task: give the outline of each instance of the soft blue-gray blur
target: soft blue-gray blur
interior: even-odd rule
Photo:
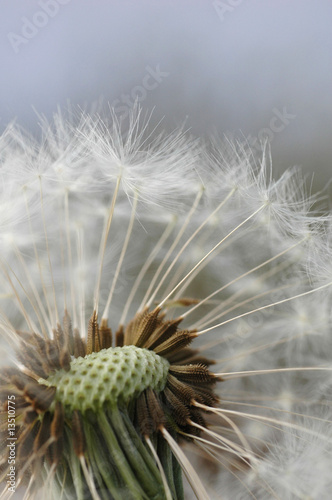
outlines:
[[[155,108],[152,121],[157,122],[164,117],[163,127],[170,130],[184,121],[195,135],[228,134],[247,140],[253,148],[259,150],[261,139],[270,138],[275,169],[283,169],[294,164],[303,166],[307,173],[315,172],[315,187],[322,187],[332,174],[332,95],[331,91],[332,75],[332,1],[296,0],[291,1],[263,0],[149,0],[123,1],[89,0],[12,0],[2,2],[0,24],[0,55],[2,67],[0,79],[0,125],[2,130],[13,119],[35,134],[39,128],[36,111],[50,118],[59,106],[65,109],[69,103],[87,108],[101,98],[124,116],[137,99],[145,110]]]

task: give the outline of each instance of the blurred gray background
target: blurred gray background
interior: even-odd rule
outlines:
[[[0,24],[0,126],[1,130],[14,119],[34,134],[38,134],[38,112],[50,118],[59,105],[64,110],[69,104],[88,108],[94,102],[108,103],[125,119],[136,98],[146,111],[154,108],[153,121],[157,122],[163,118],[162,127],[169,131],[185,122],[195,136],[228,135],[247,141],[259,152],[261,141],[268,137],[271,143],[274,168],[280,171],[292,165],[302,165],[311,180],[314,171],[314,189],[321,189],[332,176],[332,34],[332,0],[219,0],[135,0],[2,0]]]

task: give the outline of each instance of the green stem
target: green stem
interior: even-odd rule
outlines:
[[[98,423],[101,429],[111,456],[125,484],[136,500],[140,500],[144,499],[149,500],[140,486],[128,463],[127,459],[118,442],[115,434],[106,416],[103,412],[99,412],[97,416]]]
[[[119,408],[114,406],[109,413],[109,417],[121,447],[126,455],[127,459],[131,466],[139,482],[148,496],[149,500],[158,499],[162,500],[165,496],[161,476],[156,469],[157,475],[152,475],[150,469],[146,463],[145,457],[142,456],[138,447],[137,439],[133,440],[133,436],[128,431],[123,420],[123,413],[120,413]],[[144,449],[143,444],[142,447]]]
[[[170,448],[168,444],[159,433],[157,441],[157,451],[163,467],[172,496],[174,500],[178,500],[177,491],[175,487],[174,479],[173,474],[173,466],[172,453]]]
[[[123,500],[123,496],[121,493],[121,487],[119,483],[116,479],[116,473],[113,474],[112,467],[110,467],[110,462],[109,458],[105,452],[103,443],[99,440],[101,439],[90,424],[89,434],[90,432],[91,445],[89,448],[89,456],[93,471],[94,470],[98,470],[109,492],[114,500]],[[127,496],[127,500],[132,500],[133,497]]]
[[[182,475],[182,470],[180,465],[178,461],[174,455],[173,456],[172,460],[173,466],[173,473],[175,489],[177,496],[177,500],[184,500],[183,482]]]
[[[69,456],[67,460],[69,465],[69,469],[71,473],[72,479],[72,483],[68,485],[70,489],[73,485],[75,488],[75,493],[77,497],[77,500],[84,500],[84,488],[83,488],[85,481],[82,477],[82,473],[80,464],[72,446],[70,435],[67,440],[70,444]],[[67,492],[67,487],[66,490]]]

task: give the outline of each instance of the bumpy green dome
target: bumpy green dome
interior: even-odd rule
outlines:
[[[40,379],[39,382],[45,385],[56,387],[55,401],[60,401],[68,411],[79,410],[83,412],[89,409],[96,411],[107,402],[111,404],[121,401],[125,403],[139,395],[145,389],[150,388],[158,392],[164,390],[169,367],[169,362],[152,351],[131,345],[129,346],[110,348],[95,352],[83,357],[74,358],[68,371],[60,369],[46,379]]]

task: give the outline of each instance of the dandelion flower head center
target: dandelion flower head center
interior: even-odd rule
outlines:
[[[78,410],[84,412],[89,409],[96,411],[102,407],[104,403],[114,404],[120,401],[126,403],[137,396],[145,390],[149,388],[161,393],[166,384],[169,365],[168,361],[155,353],[146,349],[132,345],[105,349],[98,352],[94,352],[84,357],[79,357],[72,360],[69,371],[62,369],[55,372],[46,379],[38,380],[42,384],[56,388],[55,402],[60,401],[68,411]]]

